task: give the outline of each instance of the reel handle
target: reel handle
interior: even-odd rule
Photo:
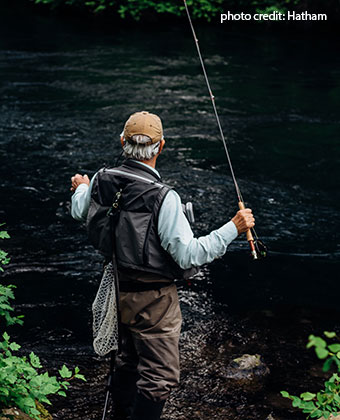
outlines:
[[[248,241],[253,259],[258,259],[258,256],[255,248],[254,239],[250,229],[246,232],[247,241]],[[245,208],[244,202],[243,201],[239,201],[238,204],[240,210],[244,210]]]

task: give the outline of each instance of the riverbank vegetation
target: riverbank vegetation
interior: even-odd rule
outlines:
[[[329,332],[325,331],[324,334],[326,338],[335,340],[335,342],[328,344],[324,338],[310,335],[307,348],[314,348],[318,358],[325,360],[323,366],[323,371],[328,372],[334,364],[338,373],[333,373],[331,377],[324,383],[324,389],[317,392],[304,392],[299,397],[291,395],[286,391],[282,391],[281,393],[283,397],[291,399],[293,407],[300,409],[303,413],[308,414],[308,418],[329,419],[332,415],[336,416],[340,411],[340,339],[335,332]]]
[[[270,13],[274,11],[284,13],[289,10],[304,11],[308,10],[309,13],[332,12],[332,18],[340,13],[340,3],[336,0],[331,0],[326,4],[321,0],[186,0],[189,6],[193,17],[203,19],[209,21],[218,15],[227,11],[255,13]],[[158,15],[171,15],[179,17],[184,16],[184,5],[182,1],[174,0],[169,0],[160,2],[156,0],[25,0],[31,2],[33,1],[36,5],[43,4],[52,9],[65,8],[69,8],[81,10],[86,10],[96,15],[106,14],[110,14],[118,16],[123,19],[129,17],[139,21],[143,16]]]
[[[13,325],[23,325],[22,316],[13,316],[14,309],[11,302],[14,300],[13,285],[6,285],[0,284],[0,319],[5,320],[1,324],[0,330],[2,339],[0,342],[0,407],[5,409],[14,407],[29,415],[33,419],[40,420],[42,415],[46,418],[51,418],[43,407],[43,404],[51,404],[49,396],[55,394],[66,397],[65,392],[68,388],[72,379],[77,378],[85,381],[84,376],[79,373],[79,369],[77,366],[72,373],[65,365],[59,370],[60,380],[55,376],[51,376],[47,371],[41,372],[42,366],[39,357],[31,351],[28,357],[20,355],[21,346],[15,342],[11,341],[8,332],[4,330],[3,323],[7,327]],[[4,271],[3,267],[9,263],[10,259],[5,251],[0,250],[0,271]],[[9,234],[4,230],[0,230],[0,239],[9,239]]]

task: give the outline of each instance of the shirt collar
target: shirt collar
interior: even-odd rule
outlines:
[[[131,159],[132,161],[144,166],[148,168],[149,169],[151,169],[160,179],[160,175],[158,171],[154,168],[149,165],[146,164],[140,161],[139,161],[132,159]]]

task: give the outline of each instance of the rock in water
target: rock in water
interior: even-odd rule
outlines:
[[[28,415],[17,408],[6,408],[8,409],[3,409],[0,413],[0,420],[32,420],[32,418]],[[52,420],[52,416],[48,413],[40,403],[36,402],[37,408],[41,413],[40,416],[41,420]]]
[[[266,365],[261,359],[261,356],[257,354],[253,355],[245,354],[240,357],[233,360],[230,363],[227,367],[224,377],[233,383],[234,386],[241,387],[249,391],[256,391],[262,387],[262,383],[264,379],[270,372],[269,368]]]
[[[0,420],[32,420],[31,417],[24,413],[20,410],[16,408],[7,408],[9,409],[4,409],[1,411],[1,415]]]
[[[273,416],[272,414],[268,414],[270,415],[265,419],[268,420],[276,420]]]

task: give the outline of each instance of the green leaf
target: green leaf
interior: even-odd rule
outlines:
[[[107,7],[103,5],[99,5],[98,8],[97,6],[95,10],[94,8],[94,13],[97,13],[105,10],[106,8]]]
[[[1,303],[0,305],[0,309],[8,311],[12,311],[14,310],[10,305],[5,303]]]
[[[29,383],[29,384],[31,388],[36,388],[38,389],[42,387],[43,381],[43,377],[40,375],[36,375],[38,376],[33,377]]]
[[[324,335],[328,338],[332,338],[336,337],[336,333],[334,332],[332,332],[324,331]]]
[[[29,411],[31,416],[33,415],[36,416],[40,416],[41,412],[40,414],[40,411],[35,408],[31,408]],[[39,419],[41,417],[35,417]]]
[[[72,375],[72,371],[69,370],[66,366],[67,365],[63,365],[62,367],[63,368],[59,370],[59,373],[62,378],[66,378],[67,379],[71,377]]]
[[[334,373],[331,378],[333,381],[340,381],[340,378],[338,374]]]
[[[9,341],[10,337],[7,333],[8,332],[4,332],[3,335],[4,340],[7,342]]]
[[[323,369],[322,367],[323,372],[325,372],[329,371],[330,368],[334,360],[334,357],[332,357],[328,359],[324,362]]]
[[[283,397],[286,398],[291,398],[289,393],[286,391],[282,391],[280,392]]]
[[[308,392],[307,392],[300,394],[300,398],[304,400],[305,401],[310,401],[316,397],[316,394]]]
[[[316,354],[319,359],[323,359],[327,357],[329,354],[328,350],[324,349],[326,348],[316,347],[315,350]]]
[[[38,402],[49,404],[47,405],[52,405],[51,401],[46,397],[42,396],[44,397],[40,397],[39,399],[40,401]]]
[[[340,353],[339,351],[336,355],[337,358],[340,359]]]
[[[16,351],[20,349],[21,347],[20,345],[14,342],[13,342],[11,343],[10,343],[9,347],[12,351]]]
[[[292,406],[295,407],[299,407],[301,403],[301,399],[297,397],[293,396],[292,399],[293,397],[293,401]]]
[[[309,341],[307,345],[307,348],[313,347],[313,346],[321,348],[326,348],[327,344],[325,340],[324,341],[321,337],[317,337],[313,335],[310,335],[309,337]]]
[[[336,353],[340,351],[340,344],[332,344],[328,346],[329,350],[334,353]]]
[[[31,365],[35,368],[41,368],[42,366],[40,362],[40,360],[38,356],[36,356],[32,351],[29,356]]]
[[[60,391],[59,390],[58,395],[65,397],[66,397],[66,393],[64,391]]]
[[[300,406],[300,409],[303,409],[304,414],[305,413],[309,413],[315,410],[316,408],[316,407],[313,401],[303,401]]]
[[[70,382],[64,381],[62,383],[61,381],[61,386],[65,388],[67,390],[70,384],[68,383]]]
[[[7,388],[1,387],[0,388],[0,396],[3,395],[8,396],[9,394],[9,390]]]
[[[75,377],[76,378],[81,380],[86,381],[86,380],[85,376],[80,374],[76,374]]]
[[[46,395],[53,394],[57,392],[60,388],[60,385],[58,383],[54,383],[51,382],[44,384],[43,390]]]
[[[21,405],[22,405],[27,408],[35,409],[36,406],[35,401],[35,400],[29,397],[25,397],[27,398],[22,398],[21,401]]]
[[[9,239],[10,237],[10,236],[7,231],[0,231],[0,239]]]

